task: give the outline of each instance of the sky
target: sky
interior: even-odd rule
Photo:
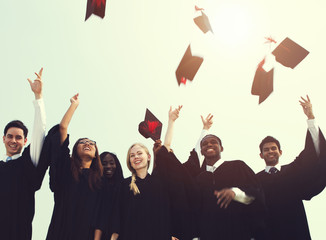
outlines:
[[[70,139],[73,144],[80,136],[96,140],[100,151],[115,151],[122,164],[125,177],[130,175],[125,163],[127,150],[134,142],[141,142],[152,149],[152,140],[143,138],[138,132],[138,124],[143,120],[147,107],[163,122],[162,139],[165,133],[169,107],[184,106],[175,125],[172,148],[181,162],[186,161],[190,151],[195,145],[202,129],[201,115],[212,113],[214,122],[211,131],[222,139],[224,148],[222,158],[226,160],[242,159],[256,172],[264,169],[264,162],[259,156],[259,142],[267,135],[272,135],[281,142],[283,154],[279,161],[284,164],[291,162],[303,149],[307,125],[306,118],[298,101],[301,97],[309,94],[319,126],[324,129],[326,119],[324,86],[326,71],[324,58],[325,54],[326,2],[322,0],[302,1],[231,0],[207,1],[178,0],[152,1],[147,0],[129,1],[107,1],[106,14],[104,20],[94,15],[84,22],[87,0],[56,1],[42,0],[24,1],[2,1],[0,58],[2,81],[2,93],[0,97],[1,126],[14,119],[21,119],[31,130],[33,119],[33,96],[26,78],[35,78],[34,72],[43,67],[43,91],[47,117],[47,130],[59,122],[69,105],[69,99],[76,93],[80,93],[80,104],[69,126]],[[287,36],[309,51],[309,55],[294,69],[287,68],[278,63],[274,64],[274,91],[264,103],[258,105],[258,96],[251,96],[251,87],[257,64],[277,46],[265,44],[265,37],[271,36],[279,43]],[[53,195],[49,189],[47,173],[42,186],[36,194],[36,208],[33,226],[33,240],[45,239],[53,208]],[[312,239],[326,239],[322,215],[326,215],[326,191],[305,204]],[[189,44],[194,55],[203,57],[204,61],[193,81],[179,87],[174,73]],[[203,8],[210,20],[214,33],[203,34],[194,23],[195,5]],[[1,144],[0,152],[5,154],[5,148]]]

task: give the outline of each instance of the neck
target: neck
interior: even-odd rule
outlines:
[[[82,159],[82,163],[81,161],[82,165],[82,168],[90,168],[92,161],[92,159],[86,158]]]
[[[221,158],[219,157],[214,157],[212,158],[205,158],[206,162],[207,165],[212,166]]]
[[[136,173],[139,178],[144,179],[147,175],[148,171],[147,173],[147,168],[143,168],[138,170],[137,169]]]

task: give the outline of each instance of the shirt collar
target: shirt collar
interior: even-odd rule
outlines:
[[[216,169],[221,166],[224,162],[224,160],[220,159],[212,166],[206,165],[206,171],[213,172],[211,173],[215,172]]]
[[[10,157],[13,159],[10,160],[14,160],[18,159],[21,155],[21,153],[17,154],[14,155]],[[6,161],[7,157],[9,157],[8,155],[4,155],[3,160]]]
[[[281,167],[280,164],[278,164],[274,166],[266,166],[265,168],[265,172],[269,173],[269,170],[273,167],[274,167],[279,171],[281,171]]]

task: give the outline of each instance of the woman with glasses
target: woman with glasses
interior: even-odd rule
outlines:
[[[53,213],[47,236],[47,240],[76,240],[74,239],[83,240],[94,239],[96,234],[100,233],[100,229],[95,229],[96,221],[99,211],[98,207],[103,193],[101,189],[102,182],[103,169],[96,144],[96,142],[87,138],[81,138],[74,144],[71,157],[69,147],[69,137],[67,133],[69,124],[74,113],[79,104],[78,93],[69,100],[71,104],[60,123],[58,133],[53,136],[51,144],[51,158],[49,174],[50,174],[50,187],[54,194],[54,206]]]

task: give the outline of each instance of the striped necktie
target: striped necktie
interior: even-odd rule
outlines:
[[[6,162],[10,161],[11,159],[12,161],[12,156],[11,158],[10,156],[6,158]]]
[[[278,172],[277,168],[273,167],[272,166],[269,170],[270,175],[271,174],[274,174]]]

